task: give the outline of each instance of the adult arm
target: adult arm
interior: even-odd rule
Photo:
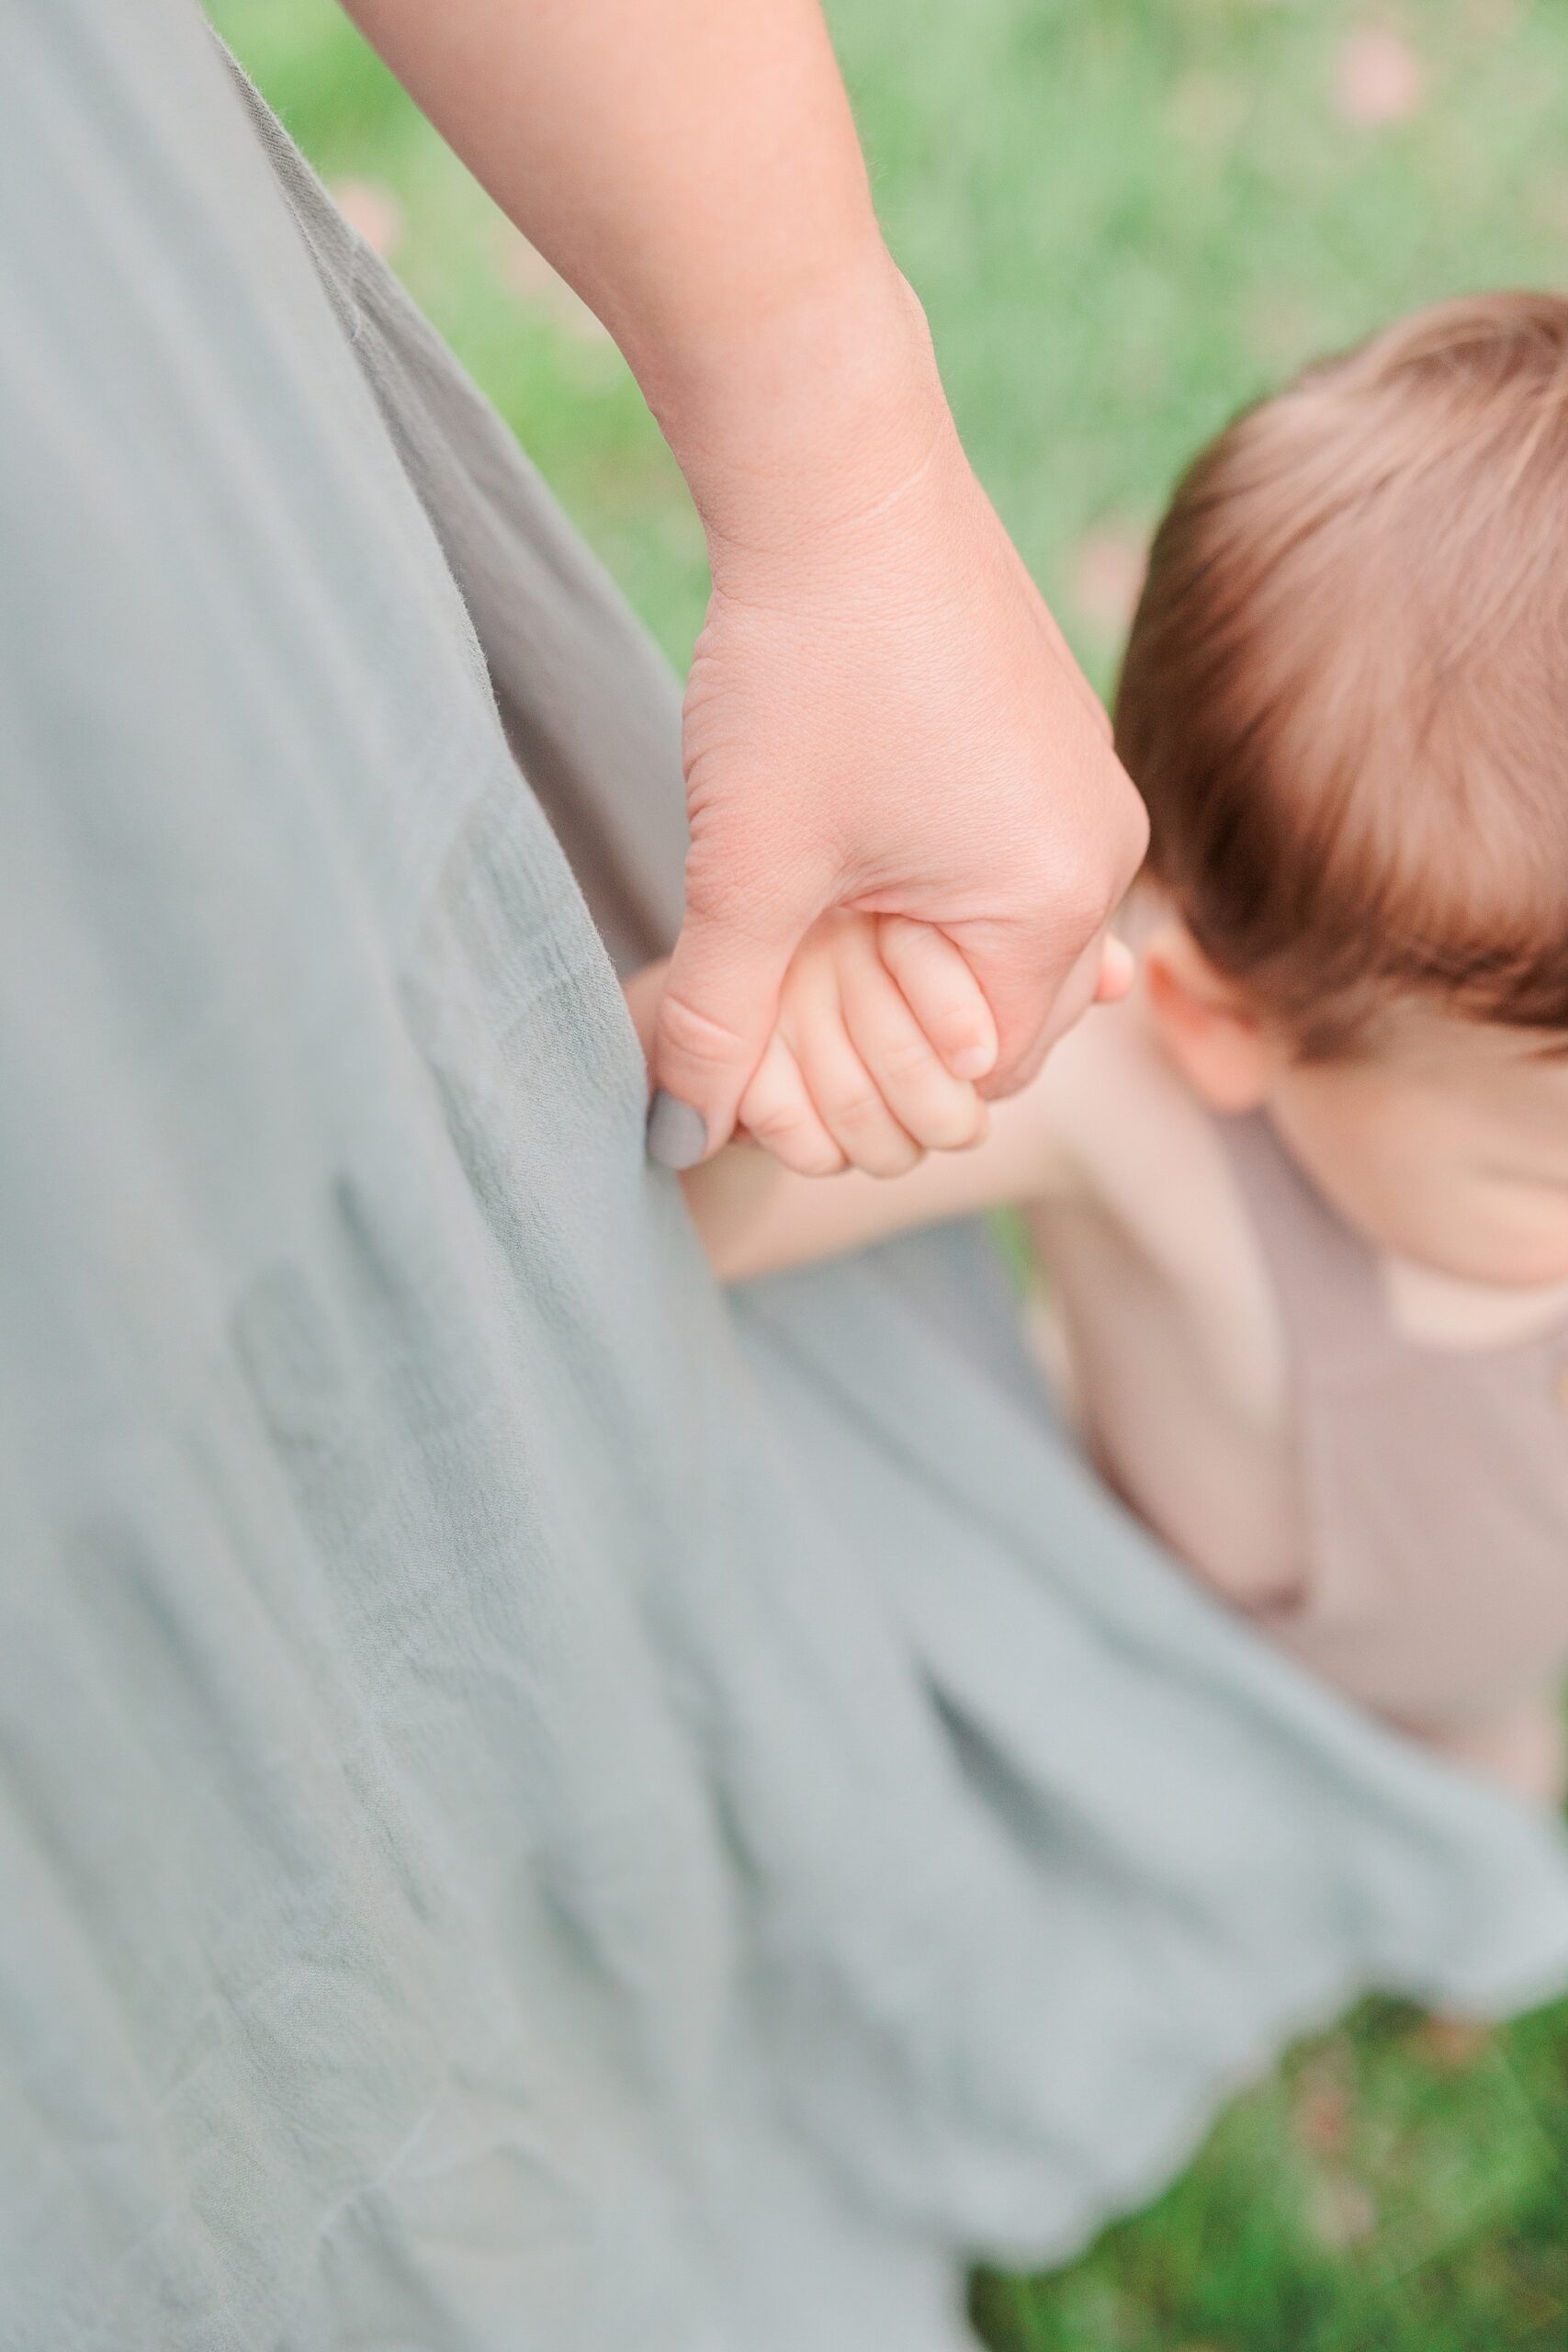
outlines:
[[[1092,993],[1100,930],[1142,854],[1143,813],[1110,748],[1103,716],[964,459],[942,394],[922,313],[883,245],[847,102],[816,0],[349,0],[352,12],[421,106],[512,218],[599,314],[624,351],[689,482],[707,536],[714,591],[686,695],[685,758],[692,836],[685,920],[660,1012],[654,1077],[668,1095],[695,1109],[690,1150],[722,1143],[770,1033],[780,978],[800,936],[823,910],[842,905],[902,913],[940,926],[961,947],[991,1002],[1000,1043],[989,1091],[1016,1089]],[[682,1158],[682,1121],[664,1117],[666,1156]]]

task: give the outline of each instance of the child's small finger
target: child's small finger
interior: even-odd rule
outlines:
[[[790,1046],[775,1032],[739,1103],[739,1122],[748,1134],[784,1165],[805,1176],[826,1176],[841,1172],[847,1164],[845,1156],[819,1116]]]
[[[1131,989],[1136,972],[1136,960],[1132,950],[1125,942],[1112,934],[1107,934],[1103,944],[1094,997],[1095,1003],[1105,1005],[1112,1004],[1123,999]]]
[[[882,916],[877,924],[877,949],[919,1025],[954,1078],[973,1081],[985,1077],[995,1064],[998,1049],[997,1030],[988,1002],[960,950],[935,926],[899,916]]]
[[[985,1107],[973,1083],[954,1077],[943,1063],[880,956],[871,933],[863,931],[846,939],[840,954],[839,978],[843,1015],[850,1041],[879,1089],[894,1119],[923,1148],[964,1149],[980,1139],[986,1125]]]
[[[793,1041],[801,1070],[818,1116],[851,1166],[880,1178],[906,1172],[921,1159],[922,1148],[896,1118],[876,1079],[854,1046],[847,1028],[836,973],[825,964],[804,974],[792,1008]]]

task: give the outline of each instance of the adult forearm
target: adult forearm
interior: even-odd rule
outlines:
[[[807,527],[810,505],[875,496],[880,466],[895,480],[945,421],[921,318],[882,244],[852,119],[816,0],[346,0],[353,14],[421,105],[517,225],[594,309],[627,356],[713,528],[790,532]],[[818,496],[803,502],[796,467],[807,460]]]
[[[1143,817],[1110,749],[1100,711],[959,449],[919,309],[882,244],[848,105],[816,0],[345,0],[412,93],[513,219],[596,310],[626,354],[682,467],[707,530],[713,592],[688,678],[682,729],[690,838],[684,920],[660,1010],[652,1148],[673,1166],[723,1142],[769,1040],[785,967],[814,921],[833,909],[901,916],[946,933],[987,999],[998,1043],[988,1091],[1011,1091],[1093,993],[1099,932],[1142,851]]]

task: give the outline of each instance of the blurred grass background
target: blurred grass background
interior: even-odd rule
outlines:
[[[1108,685],[1146,535],[1179,463],[1232,410],[1304,360],[1419,302],[1481,285],[1568,282],[1568,0],[829,0],[891,243],[928,307],[955,412],[977,469],[1093,677]],[[1079,2264],[1048,2280],[982,2276],[974,2303],[987,2342],[1010,2352],[1568,2352],[1568,2007],[1489,2037],[1376,2004],[1235,2103],[1189,2174],[1147,2214],[1111,2231]],[[687,660],[706,593],[701,539],[682,484],[622,362],[592,320],[489,205],[328,0],[210,0],[213,17],[311,157],[503,413],[678,666]]]

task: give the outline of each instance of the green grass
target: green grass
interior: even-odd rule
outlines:
[[[1104,682],[1117,635],[1099,549],[1145,534],[1181,459],[1237,405],[1314,352],[1350,338],[1413,303],[1469,287],[1568,277],[1568,6],[1505,0],[1405,0],[1428,81],[1425,104],[1408,120],[1376,130],[1348,125],[1334,105],[1339,45],[1356,13],[1336,0],[839,0],[830,11],[891,242],[928,306],[955,412],[980,473],[1089,667]],[[702,612],[702,547],[683,489],[623,366],[510,279],[493,212],[328,0],[214,0],[213,12],[320,168],[395,188],[406,217],[396,262],[416,296],[497,402],[678,663],[684,662]]]
[[[1416,303],[1471,287],[1568,280],[1568,0],[1395,0],[1371,17],[1336,0],[833,0],[830,10],[891,242],[929,308],[955,412],[979,471],[1092,674],[1108,683],[1130,568],[1176,469],[1229,412],[1303,360]],[[1466,2052],[1404,2013],[1379,2006],[1301,2052],[1224,2117],[1201,2159],[1158,2204],[1050,2280],[978,2279],[976,2319],[996,2352],[1568,2352],[1568,2008],[1545,2013]],[[618,356],[549,288],[518,271],[493,212],[327,0],[214,0],[213,13],[321,169],[395,192],[403,220],[393,258],[418,299],[491,394],[679,665],[687,658],[705,602],[703,548],[682,486]],[[1371,129],[1346,120],[1337,102],[1347,34],[1367,24],[1404,31],[1423,71],[1423,99],[1404,119]]]
[[[987,2340],[1000,2352],[1560,2352],[1568,2340],[1568,2020],[1546,2013],[1495,2036],[1449,2034],[1401,2008],[1371,2004],[1344,2030],[1297,2051],[1270,2082],[1234,2105],[1189,2173],[1148,2213],[1108,2232],[1086,2259],[1054,2278],[1034,2281],[987,2275],[976,2281],[974,2305]]]

